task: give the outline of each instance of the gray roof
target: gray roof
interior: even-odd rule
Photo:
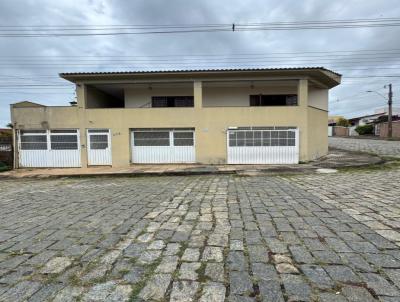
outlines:
[[[237,68],[215,69],[195,69],[173,70],[152,70],[144,71],[146,70],[136,71],[127,71],[105,72],[80,72],[64,73],[60,73],[61,77],[67,76],[90,75],[106,75],[139,74],[147,74],[170,73],[194,73],[199,72],[197,73],[208,72],[236,72],[267,71],[289,71],[312,70],[322,70],[330,72],[338,76],[342,75],[331,70],[327,69],[323,67],[288,67],[286,68]]]

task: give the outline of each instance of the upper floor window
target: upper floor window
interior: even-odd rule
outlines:
[[[192,96],[153,96],[152,99],[152,107],[194,107],[194,97]]]
[[[265,95],[259,94],[261,95],[250,95],[250,106],[295,106],[298,104],[297,99],[297,95],[292,94],[272,95]]]

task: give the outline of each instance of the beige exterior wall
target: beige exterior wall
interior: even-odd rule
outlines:
[[[328,111],[328,98],[329,90],[327,89],[321,89],[317,88],[311,87],[309,89],[309,95],[308,102],[309,106]]]
[[[323,110],[316,109],[309,106],[308,111],[308,160],[312,160],[318,158],[327,154],[328,150],[328,112]]]
[[[93,128],[110,128],[112,135],[112,164],[116,167],[129,166],[131,158],[130,128],[168,128],[195,127],[196,155],[196,161],[200,163],[215,164],[226,163],[227,154],[226,133],[228,127],[237,126],[297,126],[300,130],[300,161],[307,161],[326,154],[328,146],[327,137],[327,111],[309,108],[309,97],[308,80],[298,80],[298,87],[265,88],[266,90],[258,90],[257,93],[297,93],[299,105],[284,107],[248,107],[248,95],[252,93],[249,88],[234,89],[230,88],[208,88],[203,86],[201,81],[194,81],[192,88],[186,91],[171,89],[167,91],[173,95],[194,95],[195,108],[128,108],[86,109],[84,105],[87,95],[86,85],[81,84],[77,86],[78,107],[12,108],[13,122],[17,123],[16,129],[23,128],[28,129],[49,128],[53,129],[62,128],[80,128],[82,149],[82,167],[87,166],[86,142],[86,130]],[[125,94],[127,107],[134,107],[147,101],[151,95],[155,95],[155,91],[144,90],[133,93],[126,89]],[[323,107],[328,105],[327,92],[311,92],[316,103]],[[207,107],[207,104],[227,104],[228,100],[236,104],[243,104],[244,107]],[[156,92],[166,94],[166,90]]]

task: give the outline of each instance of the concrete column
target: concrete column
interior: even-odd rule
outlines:
[[[78,110],[79,129],[80,135],[81,157],[81,167],[85,169],[88,165],[87,156],[87,144],[86,121],[86,112],[85,114],[86,106],[86,102],[87,90],[85,85],[83,84],[77,84],[76,87],[77,104]]]
[[[194,91],[193,90],[194,100],[194,107],[197,108],[201,108],[202,106],[202,82],[200,81],[194,81],[193,87]]]
[[[302,122],[299,129],[300,137],[300,161],[308,161],[309,159],[308,144],[309,146],[308,127],[308,79],[301,79],[298,83],[297,96],[298,94],[298,106],[300,107],[302,116]]]
[[[306,79],[300,79],[298,83],[298,98],[299,106],[303,107],[307,107],[308,103],[308,80]]]

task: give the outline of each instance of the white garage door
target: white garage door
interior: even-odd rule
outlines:
[[[294,127],[259,127],[255,128],[247,127],[241,128],[229,129],[227,133],[228,164],[294,164],[299,162],[299,152],[298,129]]]
[[[81,158],[79,138],[79,131],[76,129],[63,129],[61,130],[20,130],[18,134],[18,142],[19,164],[20,167],[81,167]]]
[[[132,130],[132,163],[195,163],[194,129],[190,128],[191,129],[136,129]]]

